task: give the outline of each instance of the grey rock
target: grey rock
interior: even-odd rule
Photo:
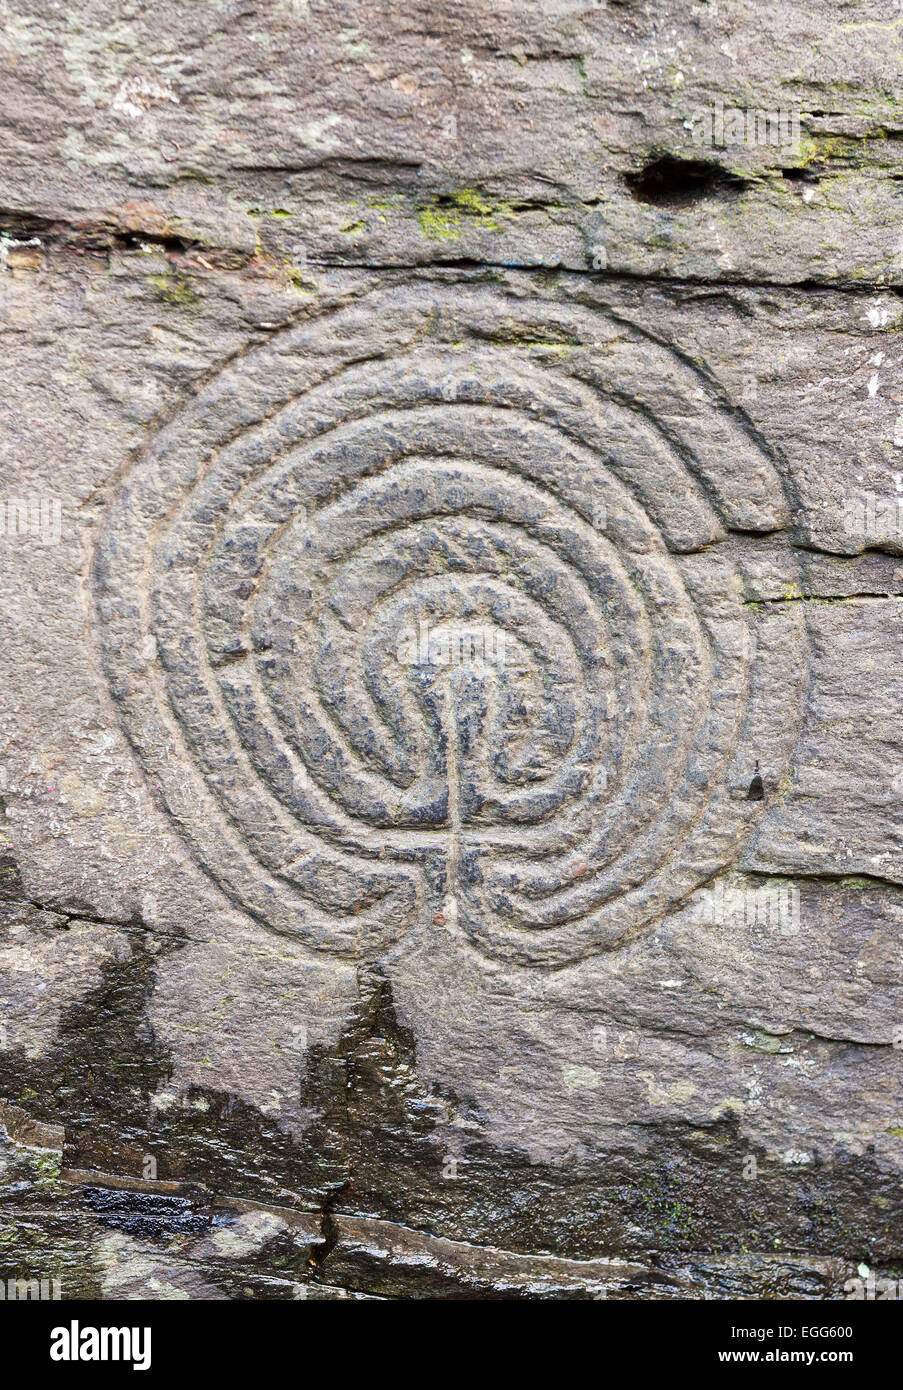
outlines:
[[[860,1263],[891,1271],[903,1256],[902,733],[903,501],[898,30],[861,5],[784,7],[765,46],[757,10],[747,4],[459,5],[410,14],[363,1],[336,13],[304,0],[212,7],[1,6],[0,323],[4,352],[0,597],[5,655],[0,713],[0,1189],[17,1267],[60,1274],[67,1298],[839,1297]],[[712,124],[740,108],[756,118],[752,144]]]

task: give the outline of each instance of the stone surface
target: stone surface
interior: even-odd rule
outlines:
[[[60,1279],[64,1298],[840,1298],[860,1263],[892,1275],[903,1256],[903,731],[903,390],[900,373],[900,22],[858,4],[775,7],[767,45],[760,10],[742,3],[346,6],[277,0],[192,7],[23,4],[0,4],[0,328],[4,344],[0,609],[3,625],[0,908],[0,1277]],[[720,106],[794,113],[799,141],[701,147],[698,114]]]

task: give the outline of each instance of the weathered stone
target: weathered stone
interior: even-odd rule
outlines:
[[[312,3],[106,9],[0,5],[0,325],[5,347],[0,603],[4,626],[0,890],[0,1274],[60,1277],[66,1298],[429,1298],[842,1297],[859,1264],[891,1272],[903,1257],[903,818],[902,813],[903,389],[900,385],[899,28],[861,5],[784,7],[766,46],[756,10],[746,4],[460,5],[403,12],[362,2],[328,14]],[[713,123],[736,108],[780,114],[777,142],[720,143]]]
[[[726,1297],[753,1294],[758,1297],[835,1297],[856,1270],[837,1261],[775,1256],[724,1258],[690,1255],[661,1260],[648,1268],[616,1259],[579,1261],[516,1254],[447,1241],[380,1222],[347,1217],[336,1221],[335,1244],[322,1265],[323,1275],[399,1297],[437,1298],[558,1299],[686,1298],[705,1294]]]

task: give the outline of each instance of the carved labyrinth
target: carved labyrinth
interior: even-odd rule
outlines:
[[[719,405],[703,378],[657,341],[605,313],[465,284],[391,288],[275,338],[226,369],[160,434],[124,480],[100,535],[93,571],[103,663],[133,748],[196,858],[233,901],[273,929],[350,956],[376,956],[408,931],[454,931],[490,954],[553,966],[611,946],[652,922],[735,858],[762,804],[745,796],[757,761],[772,784],[785,770],[795,737],[806,658],[799,604],[757,610],[745,602],[756,537],[787,525],[787,503],[776,470],[745,424]]]

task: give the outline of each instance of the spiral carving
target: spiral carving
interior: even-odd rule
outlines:
[[[454,931],[478,950],[530,965],[560,965],[614,945],[653,922],[736,856],[763,804],[744,795],[755,761],[779,778],[793,748],[807,651],[797,604],[762,613],[746,602],[754,538],[786,527],[789,503],[769,454],[698,373],[664,345],[608,312],[485,287],[433,284],[386,289],[279,336],[225,369],[152,443],[125,478],[101,529],[93,569],[101,659],[135,752],[198,861],[235,902],[272,929],[300,936],[319,949],[372,958],[412,929]]]

